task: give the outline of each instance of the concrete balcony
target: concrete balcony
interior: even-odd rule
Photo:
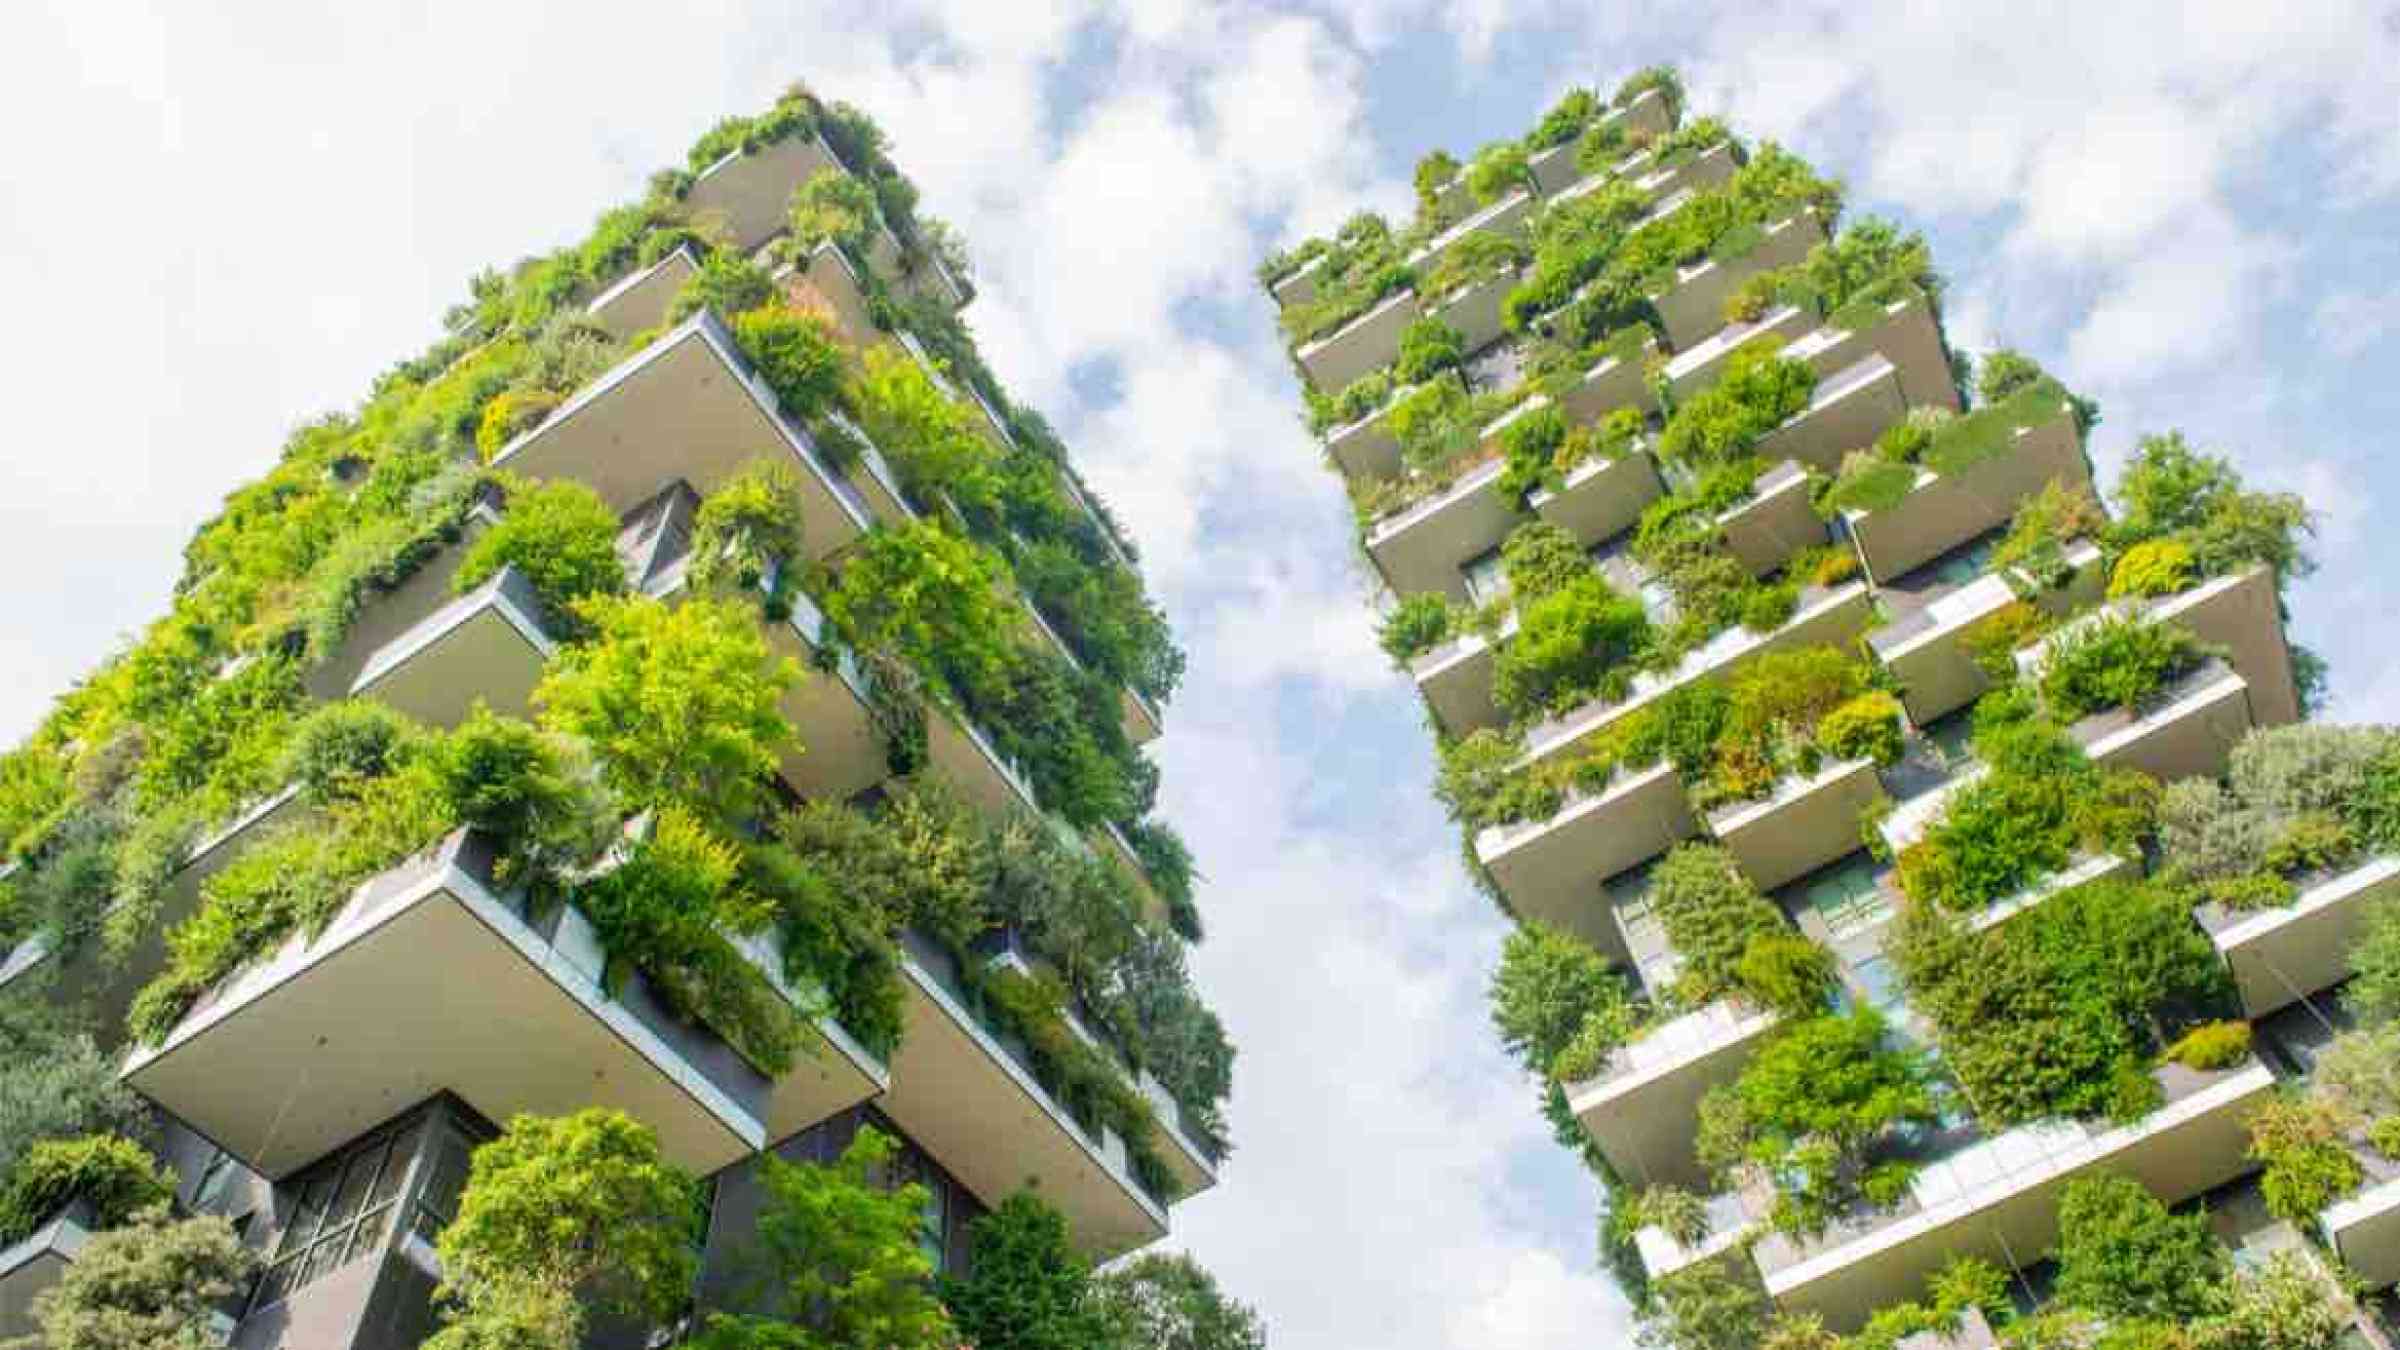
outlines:
[[[2299,699],[2273,571],[2262,564],[2206,580],[2178,594],[2146,601],[2143,611],[2153,620],[2179,623],[2204,643],[2228,650],[2230,662],[2249,685],[2251,710],[2259,726],[2277,726],[2300,720]]]
[[[1656,409],[1657,398],[1646,371],[1659,349],[1654,338],[1644,337],[1638,352],[1628,355],[1606,354],[1584,374],[1574,388],[1561,395],[1560,405],[1572,423],[1596,423],[1617,408],[1628,407],[1646,412]]]
[[[194,842],[161,893],[156,916],[121,962],[108,960],[95,941],[87,941],[62,958],[47,936],[37,933],[22,940],[0,965],[0,991],[16,992],[34,988],[45,971],[52,982],[38,986],[45,1002],[91,1012],[91,1025],[102,1046],[114,1046],[122,1037],[128,1011],[135,996],[166,964],[165,934],[195,912],[203,883],[281,825],[301,819],[306,810],[296,785],[270,795]]]
[[[1216,1186],[1224,1149],[1192,1119],[1177,1099],[1146,1069],[1137,1074],[1137,1083],[1158,1121],[1160,1136],[1168,1146],[1162,1152],[1170,1168],[1174,1171],[1179,1187],[1179,1198],[1188,1198]]]
[[[2334,1254],[2369,1288],[2383,1289],[2400,1281],[2400,1174],[2369,1150],[2354,1150],[2369,1170],[2369,1183],[2357,1192],[2328,1207],[2319,1219]]]
[[[17,1243],[0,1252],[0,1337],[38,1337],[41,1330],[30,1315],[35,1296],[57,1284],[90,1237],[94,1217],[88,1204],[79,1200],[68,1205]]]
[[[1633,677],[1631,694],[1616,702],[1597,700],[1530,729],[1521,765],[1559,756],[1626,715],[1653,702],[1665,692],[1701,678],[1726,674],[1765,652],[1820,645],[1843,646],[1863,632],[1872,615],[1872,597],[1864,583],[1852,582],[1830,588],[1804,587],[1797,611],[1783,626],[1765,634],[1738,627],[1727,629],[1691,652],[1671,672],[1642,672]]]
[[[780,412],[773,394],[750,368],[724,324],[705,311],[685,321],[563,403],[550,418],[500,450],[493,467],[535,478],[575,478],[594,488],[615,511],[624,512],[654,496],[662,485],[681,478],[703,496],[763,455],[788,455],[802,486],[804,546],[811,560],[826,558],[865,533],[875,515],[856,487],[826,465],[805,433]]]
[[[1997,927],[2055,897],[2104,881],[2138,874],[2140,869],[2135,860],[2111,853],[2077,855],[2062,869],[2041,878],[2013,893],[1995,900],[1967,918],[1969,931],[1980,932]]]
[[[1787,345],[1815,330],[1815,320],[1808,310],[1786,304],[1769,311],[1754,322],[1719,326],[1703,340],[1680,347],[1664,367],[1663,375],[1677,400],[1686,400],[1714,384],[1723,374],[1726,363],[1735,351],[1755,340],[1780,340]]]
[[[1518,239],[1525,239],[1537,202],[1534,193],[1519,187],[1488,206],[1481,207],[1441,232],[1406,258],[1406,265],[1420,276],[1439,267],[1461,243],[1476,234],[1491,234]]]
[[[1270,288],[1270,294],[1280,308],[1289,308],[1295,305],[1308,303],[1315,298],[1324,255],[1314,257],[1275,282]]]
[[[818,244],[800,263],[778,274],[778,283],[782,290],[801,307],[823,314],[831,323],[838,338],[853,350],[863,350],[885,340],[887,336],[875,323],[866,284],[847,255],[830,241]]]
[[[2050,1248],[2056,1240],[2058,1194],[2072,1179],[2104,1170],[2132,1177],[2169,1204],[2187,1199],[2248,1171],[2246,1119],[2251,1109],[2275,1089],[2274,1075],[2260,1064],[2202,1074],[2172,1065],[2156,1071],[2166,1098],[2150,1115],[2130,1126],[2064,1120],[2020,1127],[1930,1157],[1912,1181],[1909,1195],[1890,1210],[1843,1221],[1821,1238],[1800,1244],[1770,1233],[1752,1251],[1768,1292],[1786,1309],[1818,1313],[1835,1329],[1854,1330],[1876,1309],[1917,1296],[1927,1275],[1957,1255],[1975,1255],[2002,1267]]]
[[[1709,832],[1724,846],[1760,891],[1770,891],[1857,850],[1859,815],[1882,788],[1874,764],[1869,759],[1829,762],[1813,774],[1788,776],[1778,781],[1764,799],[1727,803],[1708,814]]]
[[[1429,298],[1425,304],[1425,313],[1457,330],[1461,334],[1464,350],[1471,353],[1481,351],[1502,339],[1507,333],[1503,310],[1506,298],[1521,280],[1521,271],[1505,271],[1493,276],[1461,286],[1444,296]]]
[[[1163,734],[1163,715],[1160,709],[1144,695],[1129,686],[1119,685],[1118,690],[1122,726],[1129,740],[1137,746],[1149,743]],[[1076,670],[1083,671],[1086,665],[1028,596],[1019,595],[1020,608],[1048,644]]]
[[[2342,981],[2354,973],[2349,958],[2367,911],[2386,898],[2400,893],[2400,857],[2386,853],[2328,875],[2303,879],[2289,905],[2240,912],[2212,902],[2198,906],[2194,913],[2229,967],[2247,1016],[2259,1018]]]
[[[620,342],[663,324],[676,297],[699,271],[699,260],[694,249],[686,243],[647,267],[630,272],[596,296],[586,305],[586,313]]]
[[[1577,181],[1576,154],[1581,136],[1537,152],[1528,157],[1528,167],[1543,194],[1571,193],[1574,187],[1583,187],[1613,175],[1596,175]],[[1673,130],[1672,118],[1665,101],[1655,90],[1646,90],[1625,108],[1615,110],[1592,123],[1594,129],[1614,123],[1653,138]],[[1647,160],[1649,153],[1643,150],[1618,166],[1616,173]],[[1725,145],[1712,148],[1707,154],[1730,153]],[[1463,188],[1463,184],[1454,179],[1452,188]]]
[[[2111,708],[2082,717],[2067,728],[2069,735],[2093,761],[2112,767],[2137,769],[2164,783],[2187,777],[2217,777],[2222,773],[2232,748],[2254,725],[2246,680],[2226,663],[2213,658],[2161,689],[2136,710]]]
[[[442,547],[396,587],[376,593],[360,607],[338,644],[305,672],[302,683],[312,699],[329,700],[347,696],[370,661],[409,631],[455,600],[451,583],[473,540],[503,517],[495,493],[478,500],[466,516],[456,541]]]
[[[1635,1245],[1648,1277],[1653,1281],[1713,1261],[1745,1279],[1755,1281],[1755,1270],[1741,1244],[1755,1230],[1750,1211],[1764,1206],[1739,1193],[1725,1192],[1704,1197],[1704,1232],[1688,1246],[1655,1226],[1644,1227],[1635,1234]]]
[[[1809,474],[1799,463],[1787,459],[1773,464],[1753,482],[1750,498],[1715,515],[1718,533],[1728,549],[1756,576],[1775,571],[1801,550],[1825,543],[1831,534],[1812,504]]]
[[[1498,649],[1517,632],[1517,618],[1512,612],[1492,638],[1467,633],[1410,661],[1410,675],[1439,724],[1452,735],[1462,735],[1477,728],[1501,726],[1507,719],[1493,699],[1493,671]]]
[[[1741,257],[1723,261],[1712,257],[1678,270],[1670,284],[1652,299],[1670,341],[1680,350],[1699,342],[1725,326],[1725,302],[1751,276],[1799,263],[1826,235],[1816,216],[1804,212],[1766,226],[1764,238]]]
[[[1470,600],[1462,568],[1466,562],[1499,546],[1525,515],[1517,502],[1503,498],[1494,485],[1506,467],[1503,461],[1494,457],[1465,471],[1447,488],[1381,519],[1369,527],[1364,543],[1368,556],[1392,593],[1402,596],[1438,592],[1464,604]]]
[[[1332,332],[1302,345],[1294,356],[1317,389],[1329,393],[1338,392],[1358,378],[1391,364],[1398,354],[1399,335],[1425,312],[1415,291],[1404,289],[1387,297]]]
[[[883,1110],[986,1204],[994,1206],[1031,1181],[1045,1200],[1065,1213],[1079,1249],[1096,1258],[1110,1257],[1153,1242],[1167,1232],[1166,1206],[1134,1180],[1121,1139],[1070,1114],[1035,1074],[1030,1053],[1002,1034],[977,1011],[981,1002],[950,954],[914,933],[905,935],[902,968],[906,983],[907,1025],[902,1047],[893,1060],[893,1088],[879,1102]]]
[[[1480,829],[1474,840],[1475,854],[1519,921],[1538,920],[1575,934],[1603,950],[1621,952],[1623,943],[1602,883],[1698,832],[1698,823],[1672,764],[1661,764],[1647,769],[1620,773],[1597,794],[1572,793],[1558,812],[1548,818]]]
[[[734,248],[747,255],[785,229],[793,193],[822,170],[843,170],[839,160],[815,133],[794,134],[750,153],[732,152],[696,175],[685,197],[685,205],[695,218],[712,217],[724,223]]]
[[[1809,406],[1760,439],[1754,452],[1767,460],[1790,459],[1827,473],[1836,472],[1847,452],[1869,446],[1908,411],[1897,367],[1879,352],[1870,352],[1852,365],[1818,382]]]
[[[1734,1081],[1778,1021],[1774,1014],[1725,999],[1654,1025],[1614,1053],[1596,1077],[1567,1086],[1568,1101],[1579,1122],[1619,1175],[1637,1186],[1665,1184],[1691,1189],[1706,1187],[1707,1175],[1693,1152],[1693,1127],[1700,1099],[1710,1088]]]
[[[386,643],[369,657],[347,693],[352,697],[375,698],[427,726],[446,728],[461,723],[479,701],[503,715],[523,718],[531,714],[532,693],[557,645],[542,624],[543,606],[529,579],[512,564]]]
[[[1568,471],[1557,489],[1538,488],[1529,495],[1528,502],[1537,517],[1568,532],[1587,547],[1620,534],[1638,522],[1642,511],[1665,491],[1654,457],[1645,449],[1633,449],[1614,458],[1589,458]]]
[[[668,1013],[637,972],[609,992],[606,956],[588,922],[569,904],[540,917],[493,887],[491,846],[462,830],[362,885],[321,932],[296,935],[205,994],[159,1045],[135,1048],[123,1070],[127,1083],[270,1179],[283,1176],[438,1091],[448,1089],[491,1120],[523,1111],[558,1115],[596,1104],[622,1110],[653,1129],[668,1160],[703,1175],[763,1146],[776,1084],[714,1034]]]
[[[1880,355],[1895,368],[1906,407],[1938,406],[1958,411],[1959,398],[1940,324],[1928,299],[1919,293],[1886,303],[1878,317],[1855,330],[1826,323],[1791,341],[1782,354],[1809,362],[1827,379],[1871,355]]]
[[[2073,416],[2063,408],[2043,423],[2017,430],[2006,448],[1948,475],[1921,466],[1907,495],[1889,508],[1869,512],[1851,511],[1844,515],[1869,578],[1879,581],[1900,576],[1976,536],[2010,522],[2018,503],[2054,480],[2073,487],[2089,485],[2089,464]]]
[[[1891,618],[1868,636],[1875,658],[1900,679],[1902,700],[1913,724],[1924,725],[1975,700],[1989,687],[1990,679],[1969,653],[1963,639],[1981,622],[2018,600],[2020,588],[2033,591],[2031,578],[1982,568],[1982,558],[1990,552],[1980,541],[1939,557],[1884,585],[1878,596]],[[2052,613],[2066,613],[2097,602],[2105,586],[2101,549],[2094,543],[2080,539],[2066,549],[2066,561],[2075,571],[2065,587],[2036,594],[2033,602]]]
[[[783,1140],[839,1113],[888,1092],[892,1081],[885,1061],[858,1043],[839,1022],[827,1016],[814,1019],[817,1039],[788,1070],[774,1079],[765,1108],[766,1139]],[[794,981],[786,972],[786,945],[780,929],[770,928],[754,934],[732,936],[731,941],[796,1009],[824,1006],[823,989]]]

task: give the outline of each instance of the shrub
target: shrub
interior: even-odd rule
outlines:
[[[1157,1346],[1183,1350],[1266,1350],[1266,1327],[1253,1309],[1225,1295],[1214,1278],[1188,1255],[1149,1253],[1100,1273],[1093,1282],[1093,1292],[1101,1320],[1111,1327],[1111,1338],[1102,1344],[1129,1347]]]
[[[970,1225],[969,1236],[975,1260],[967,1278],[942,1280],[941,1295],[965,1343],[1025,1350],[1083,1350],[1105,1344],[1106,1329],[1090,1293],[1092,1278],[1088,1263],[1076,1252],[1065,1217],[1029,1190],[1020,1190]]]
[[[201,1350],[211,1314],[246,1292],[259,1262],[226,1220],[215,1216],[175,1220],[163,1204],[138,1213],[127,1225],[92,1235],[53,1285],[35,1296],[29,1313],[46,1350]]]
[[[1734,982],[1751,1001],[1786,1018],[1798,1019],[1822,1010],[1837,978],[1831,952],[1797,932],[1759,933],[1749,939],[1734,969]]]
[[[143,1210],[172,1200],[176,1181],[172,1172],[162,1170],[143,1147],[121,1136],[97,1135],[78,1138],[36,1142],[13,1163],[0,1190],[0,1245],[12,1245],[30,1235],[70,1200],[81,1199],[93,1205],[97,1228],[114,1228]]]
[[[482,461],[489,463],[519,436],[542,423],[561,401],[560,395],[541,389],[520,389],[505,391],[487,404],[477,426],[475,442]]]
[[[2165,1057],[2194,1070],[2213,1071],[2233,1067],[2249,1058],[2251,1047],[2251,1030],[2248,1023],[2239,1021],[2220,1021],[2202,1024],[2192,1029],[2166,1050]]]
[[[1824,714],[1817,727],[1817,742],[1827,755],[1840,759],[1867,759],[1886,767],[1898,762],[1903,746],[1903,711],[1898,698],[1883,690],[1870,690],[1853,696]]]
[[[2258,1106],[2249,1116],[2249,1156],[2265,1165],[2260,1187],[2269,1211],[2278,1217],[2307,1228],[2328,1205],[2358,1188],[2364,1179],[2363,1167],[2343,1143],[2343,1118],[2326,1103],[2284,1094]]]
[[[1572,1046],[1581,1049],[1580,1059],[1600,1060],[1630,1037],[1636,1019],[1623,982],[1595,949],[1572,935],[1537,922],[1517,927],[1508,937],[1488,991],[1493,1022],[1503,1045],[1532,1072],[1557,1075],[1567,1081],[1589,1074],[1563,1074],[1558,1063]],[[1593,1038],[1606,1043],[1594,1054]]]
[[[1782,937],[1790,931],[1776,907],[1757,891],[1726,850],[1713,845],[1688,843],[1676,846],[1658,863],[1650,878],[1651,902],[1670,943],[1683,959],[1680,984],[1692,1004],[1704,1003],[1740,985],[1740,963],[1756,937]]]
[[[1604,679],[1636,653],[1649,631],[1648,618],[1639,600],[1617,594],[1597,573],[1588,570],[1572,582],[1519,607],[1519,634],[1499,653],[1494,663],[1493,697],[1503,710],[1516,717],[1568,707],[1600,691]]]
[[[1725,372],[1715,385],[1683,402],[1661,432],[1658,451],[1666,459],[1703,469],[1728,462],[1748,453],[1757,440],[1809,405],[1818,377],[1809,362],[1781,357],[1774,343],[1754,343],[1743,346],[1727,361]]]
[[[764,268],[731,250],[710,251],[669,307],[668,322],[676,323],[704,309],[723,317],[739,316],[771,305],[777,296],[773,280]]]
[[[1466,169],[1466,187],[1478,203],[1487,206],[1497,202],[1514,190],[1530,185],[1527,151],[1523,145],[1512,142],[1495,142],[1479,150]]]
[[[2295,575],[2304,575],[2314,566],[2301,544],[2313,525],[2307,506],[2298,495],[2249,491],[2225,457],[2193,451],[2178,432],[2143,438],[2118,480],[2116,494],[2121,510],[2107,537],[2112,547],[2123,552],[2146,540],[2172,536],[2188,547],[2193,571],[2200,576],[2220,576],[2247,565],[2262,564],[2274,569],[2279,583]]]
[[[1770,633],[1788,623],[1798,610],[1798,585],[1788,581],[1756,585],[1747,590],[1741,602],[1740,622],[1744,628],[1756,633]]]
[[[873,188],[861,178],[831,167],[819,170],[794,192],[788,212],[787,258],[798,264],[821,243],[830,241],[857,258],[865,257],[880,218]]]
[[[2382,899],[2370,903],[2348,956],[2354,976],[2343,991],[2344,1005],[2362,1021],[2371,1024],[2400,1023],[2400,900]]]
[[[1436,592],[1425,592],[1407,596],[1384,617],[1379,627],[1379,644],[1396,665],[1403,665],[1449,640],[1454,628],[1452,606],[1446,597]]]
[[[1987,405],[2001,402],[2018,392],[2036,384],[2045,377],[2042,367],[2035,361],[2012,349],[2003,348],[1987,353],[1979,363],[1977,391],[1979,401]]]
[[[735,312],[730,324],[737,343],[786,414],[805,423],[825,411],[844,406],[843,355],[826,318],[778,303],[763,303]]]
[[[2388,1115],[2377,1119],[2367,1129],[2367,1142],[2381,1156],[2390,1161],[2400,1161],[2400,1116]]]
[[[2180,625],[2111,615],[2069,630],[2052,639],[2045,655],[2039,686],[2045,703],[2062,719],[2071,720],[2113,707],[2133,712],[2170,682],[2196,667],[2206,658],[2199,641]]]
[[[545,607],[544,619],[572,632],[581,631],[575,606],[586,597],[616,595],[626,590],[625,568],[615,549],[619,518],[592,489],[570,478],[511,487],[506,515],[478,537],[462,559],[452,579],[453,592],[465,594],[504,568],[512,565],[525,575]]]
[[[639,596],[588,598],[578,610],[595,637],[558,653],[534,693],[545,726],[580,737],[597,751],[604,780],[636,806],[687,805],[709,819],[742,820],[763,800],[763,785],[793,739],[781,708],[782,695],[800,676],[796,661],[772,655],[751,615],[727,602],[695,598],[673,608]]]
[[[2110,597],[2151,597],[2175,594],[2189,585],[2194,574],[2191,548],[2180,540],[2163,538],[2144,541],[2134,546],[2118,559],[2112,571],[2108,591]]]
[[[1554,472],[1569,433],[1566,415],[1554,404],[1546,404],[1521,415],[1503,430],[1500,440],[1505,467],[1494,488],[1506,499],[1513,502],[1540,485]]]
[[[1402,383],[1414,384],[1459,365],[1464,355],[1464,339],[1458,330],[1436,318],[1426,317],[1410,323],[1401,333],[1393,375]]]
[[[2057,1298],[2062,1304],[2119,1319],[2151,1318],[2179,1324],[2210,1312],[2215,1292],[2228,1271],[2228,1256],[2209,1231],[2205,1214],[2173,1215],[2139,1181],[2103,1173],[2069,1182],[2060,1197]]]
[[[688,578],[697,590],[757,591],[769,618],[781,620],[789,614],[789,600],[784,591],[802,558],[802,503],[799,479],[785,460],[760,458],[746,466],[703,501],[696,515],[689,550]],[[768,589],[769,572],[782,564],[773,592]]]
[[[1705,1203],[1688,1189],[1670,1185],[1652,1185],[1639,1194],[1636,1205],[1643,1225],[1658,1228],[1676,1242],[1687,1247],[1695,1246],[1708,1235],[1709,1226]]]
[[[295,723],[285,749],[281,773],[319,803],[356,794],[365,784],[393,772],[419,734],[416,725],[381,701],[357,699],[329,703]]]

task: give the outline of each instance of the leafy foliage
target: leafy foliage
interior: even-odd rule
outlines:
[[[1623,983],[1597,951],[1572,935],[1539,923],[1518,926],[1509,934],[1489,988],[1492,1020],[1504,1046],[1531,1070],[1569,1082],[1594,1075],[1615,1048],[1630,1038],[1637,1020]]]
[[[2328,1099],[2284,1095],[2260,1105],[2248,1116],[2249,1156],[2265,1166],[2260,1189],[2271,1214],[2307,1228],[2327,1206],[2358,1188],[2365,1179],[2363,1166],[2344,1143],[2346,1121],[2342,1112]]]
[[[1091,1285],[1100,1320],[1108,1329],[1105,1345],[1120,1350],[1266,1350],[1266,1331],[1256,1311],[1222,1293],[1213,1276],[1187,1255],[1148,1253],[1098,1275]]]
[[[258,1262],[222,1217],[175,1220],[161,1204],[136,1215],[131,1223],[92,1235],[53,1286],[35,1295],[30,1313],[47,1350],[205,1350],[216,1343],[209,1329],[209,1313],[244,1289]]]
[[[830,1164],[788,1163],[771,1153],[761,1156],[759,1177],[764,1199],[750,1255],[762,1265],[771,1307],[785,1316],[713,1314],[694,1345],[720,1350],[778,1347],[782,1350],[840,1350],[867,1345],[895,1350],[942,1350],[957,1343],[957,1335],[930,1285],[934,1267],[920,1245],[927,1191],[921,1184],[884,1184],[895,1145],[872,1128],[862,1128],[838,1160]]]
[[[1065,1218],[1031,1193],[1019,1191],[970,1226],[970,1240],[975,1257],[972,1273],[964,1279],[945,1279],[941,1293],[961,1336],[972,1344],[1021,1350],[1085,1350],[1107,1344],[1109,1322],[1093,1298],[1091,1269],[1072,1247]]]
[[[515,1116],[496,1138],[475,1150],[457,1214],[436,1243],[443,1267],[442,1296],[452,1307],[450,1323],[426,1344],[441,1350],[485,1345],[489,1327],[548,1323],[563,1346],[577,1343],[588,1308],[661,1323],[679,1308],[694,1275],[695,1192],[691,1180],[662,1159],[650,1130],[619,1112],[594,1107],[565,1117]]]
[[[2213,1312],[2214,1293],[2229,1269],[2226,1254],[2210,1234],[2204,1215],[2173,1216],[2139,1181],[2105,1174],[2070,1181],[2060,1196],[2057,1295],[2062,1303],[2111,1317],[2186,1321]]]
[[[0,1246],[12,1245],[28,1236],[70,1200],[81,1199],[92,1205],[97,1228],[114,1228],[141,1211],[172,1202],[175,1175],[159,1167],[144,1147],[120,1136],[103,1134],[71,1139],[44,1140],[33,1144],[11,1164],[0,1192]]]
[[[2314,569],[2303,543],[2313,527],[2307,505],[2295,494],[2249,490],[2225,457],[2193,450],[2179,433],[2143,437],[2117,481],[2118,518],[2106,535],[2110,548],[2121,556],[2144,542],[2171,538],[2186,548],[2191,569],[2200,578],[2219,576],[2248,565],[2264,565],[2274,570],[2279,584]]]
[[[2198,667],[2207,657],[2202,645],[2181,624],[2149,622],[2139,617],[2102,616],[2098,620],[2066,629],[2051,639],[2044,657],[2039,683],[2044,702],[2059,717],[2068,721],[2113,707],[2132,713],[2170,683]]]
[[[620,522],[592,488],[570,479],[511,486],[506,515],[477,538],[453,575],[453,591],[464,595],[509,565],[521,571],[545,604],[545,619],[572,634],[580,633],[578,603],[588,597],[620,594],[627,588],[623,564],[614,549]]]

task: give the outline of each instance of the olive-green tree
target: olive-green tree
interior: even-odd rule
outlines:
[[[1068,1225],[1060,1212],[1031,1193],[1020,1190],[969,1228],[974,1261],[969,1277],[944,1281],[941,1294],[963,1339],[982,1350],[1091,1350],[1108,1345],[1107,1329],[1092,1294],[1091,1267],[1071,1245]]]
[[[1098,1276],[1092,1288],[1114,1350],[1266,1350],[1265,1324],[1253,1309],[1226,1296],[1210,1273],[1186,1254],[1149,1254]]]
[[[220,1217],[174,1219],[162,1203],[140,1212],[126,1225],[93,1235],[55,1285],[36,1296],[30,1313],[41,1334],[12,1343],[11,1350],[203,1350],[217,1344],[209,1326],[210,1311],[240,1290],[255,1271],[256,1259]]]

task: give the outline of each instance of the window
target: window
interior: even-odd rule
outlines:
[[[1879,869],[1869,853],[1860,852],[1795,884],[1792,890],[1794,904],[1786,905],[1791,911],[1814,909],[1836,941],[1885,920],[1892,911],[1891,896],[1879,883]]]
[[[279,1195],[292,1197],[290,1217],[252,1303],[255,1308],[272,1304],[353,1261],[377,1252],[388,1237],[398,1198],[407,1177],[416,1131],[414,1122],[383,1130],[315,1165],[278,1189]]]

